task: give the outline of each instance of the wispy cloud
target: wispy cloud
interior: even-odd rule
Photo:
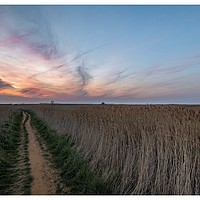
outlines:
[[[56,39],[55,34],[53,34],[51,29],[44,17],[41,13],[39,8],[34,6],[30,7],[29,6],[25,7],[20,7],[22,6],[16,7],[9,6],[7,7],[1,7],[1,26],[4,26],[0,29],[5,31],[0,35],[4,35],[3,39],[0,36],[0,44],[8,47],[17,45],[17,47],[22,46],[26,47],[29,52],[44,58],[42,59],[49,60],[55,58],[59,53],[59,45]]]
[[[91,79],[93,78],[89,72],[89,70],[85,65],[83,59],[81,63],[78,67],[77,65],[76,69],[77,73],[80,84],[79,88],[76,92],[78,95],[83,96],[81,95],[85,96],[88,96],[88,93],[86,87]]]
[[[166,67],[161,65],[148,68],[141,71],[137,72],[138,76],[140,74],[142,74],[147,77],[149,76],[158,75],[163,75],[170,74],[179,73],[185,70],[190,69],[199,65],[200,63],[190,63],[188,64],[184,64],[169,66]]]
[[[77,54],[77,55],[70,60],[70,62],[72,62],[83,57],[83,56],[95,51],[104,47],[105,47],[110,44],[109,42],[102,45],[98,46],[97,46],[93,48],[87,50]]]
[[[115,83],[128,77],[129,77],[129,75],[125,75],[126,69],[123,69],[125,70],[115,73],[112,77],[114,78],[109,78],[113,80],[110,80],[103,85],[110,85]]]

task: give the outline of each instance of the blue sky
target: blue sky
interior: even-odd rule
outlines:
[[[91,6],[85,5],[41,6],[13,6],[0,6],[0,103],[43,102],[53,100],[57,102],[96,103],[103,101],[113,103],[199,103],[200,97],[199,77],[200,73],[200,29],[199,25],[200,17],[200,6],[161,6],[107,5]]]

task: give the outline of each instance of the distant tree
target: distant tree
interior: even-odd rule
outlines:
[[[101,105],[105,105],[105,102],[102,102]]]

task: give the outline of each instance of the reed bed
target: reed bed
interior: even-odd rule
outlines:
[[[109,183],[112,189],[112,194],[196,194],[200,194],[200,107],[188,106],[147,105],[143,106],[103,105],[96,106],[60,105],[36,105],[27,107],[34,111],[40,119],[41,119],[58,133],[69,137],[80,157],[88,162],[91,170],[102,177],[105,182]]]

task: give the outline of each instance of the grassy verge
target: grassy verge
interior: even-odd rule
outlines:
[[[1,127],[0,128],[0,194],[11,194],[12,190],[12,185],[15,181],[18,174],[17,173],[16,166],[18,162],[18,152],[17,150],[19,146],[20,139],[19,134],[20,136],[20,126],[22,119],[22,111],[18,111],[13,114],[15,116],[11,119]]]
[[[29,140],[28,137],[28,133],[25,127],[25,124],[28,119],[26,115],[26,118],[23,124],[22,125],[23,142],[22,147],[23,145],[23,150],[24,154],[22,162],[23,160],[24,164],[23,175],[22,190],[22,193],[26,195],[29,194],[31,194],[31,184],[33,180],[33,177],[31,176],[31,172],[29,160],[28,144]]]
[[[44,140],[49,150],[53,157],[53,159],[57,167],[60,171],[60,174],[65,185],[71,188],[70,194],[112,194],[108,184],[104,183],[102,179],[96,175],[91,173],[88,166],[86,162],[80,158],[72,147],[72,145],[67,137],[67,136],[60,135],[52,130],[52,129],[48,127],[39,119],[37,117],[32,111],[28,111],[32,118],[31,122],[33,127],[35,127],[37,131]],[[57,191],[59,194],[60,189],[58,185]]]

